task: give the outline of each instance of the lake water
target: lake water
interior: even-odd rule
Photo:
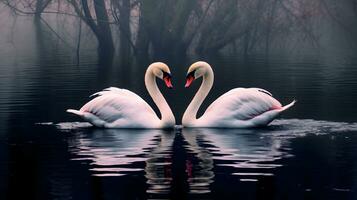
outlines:
[[[255,55],[245,59],[237,57],[221,56],[163,59],[172,69],[174,90],[169,90],[159,84],[179,123],[183,113],[198,87],[200,81],[196,81],[191,89],[183,89],[185,72],[190,63],[199,59],[208,61],[214,67],[216,82],[201,111],[218,96],[235,87],[260,87],[268,90],[285,105],[296,98],[298,103],[266,128],[242,130],[238,129],[182,129],[178,127],[174,130],[106,130],[93,128],[76,117],[64,112],[68,108],[79,108],[89,100],[89,95],[110,86],[126,88],[138,94],[154,106],[144,87],[143,75],[150,60],[141,60],[124,65],[117,56],[112,63],[98,62],[95,49],[82,50],[78,66],[73,52],[52,38],[41,41],[36,40],[36,34],[25,34],[16,31],[17,43],[13,44],[11,38],[2,36],[0,57],[0,199],[16,199],[22,197],[29,199],[357,199],[357,74],[357,56],[329,56],[321,55],[271,56],[267,59],[263,56]]]

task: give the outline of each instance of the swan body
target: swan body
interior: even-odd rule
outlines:
[[[72,113],[81,117],[86,121],[97,127],[108,128],[173,128],[175,124],[175,118],[170,108],[165,99],[159,90],[156,81],[156,77],[164,80],[167,87],[172,88],[170,71],[167,65],[161,62],[157,62],[150,65],[147,70],[145,76],[145,84],[148,91],[154,102],[158,107],[163,118],[159,118],[149,104],[136,94],[128,90],[112,87],[103,90],[94,94],[92,94],[96,97],[87,103],[79,110],[68,109],[67,112]]]
[[[200,118],[196,119],[197,112],[201,104],[208,94],[213,84],[214,78],[213,70],[208,63],[200,61],[191,65],[188,71],[187,78],[186,87],[189,87],[192,81],[200,77],[204,77],[201,86],[190,104],[183,115],[182,121],[183,127],[204,127],[227,128],[249,128],[263,126],[267,125],[277,117],[280,113],[294,105],[295,101],[283,107],[280,102],[274,98],[271,93],[263,89],[257,88],[235,88],[222,95],[211,104]]]

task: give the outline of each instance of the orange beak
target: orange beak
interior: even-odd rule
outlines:
[[[186,81],[185,88],[188,88],[192,83],[194,79],[194,77],[190,75],[186,77]]]
[[[163,79],[167,87],[171,89],[173,88],[173,86],[171,82],[171,78],[169,76],[165,76]]]

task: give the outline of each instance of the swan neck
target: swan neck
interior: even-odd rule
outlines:
[[[213,85],[214,79],[214,75],[212,70],[211,67],[207,67],[207,72],[203,75],[203,79],[200,87],[198,91],[195,95],[185,112],[183,116],[182,121],[183,125],[192,125],[197,119],[197,113],[200,107],[204,100],[207,96]]]
[[[146,71],[145,78],[145,85],[148,92],[151,97],[158,108],[161,114],[161,127],[171,127],[175,125],[175,119],[171,109],[170,108],[167,102],[162,94],[159,89],[156,82],[156,77],[153,72],[152,69],[150,69]]]

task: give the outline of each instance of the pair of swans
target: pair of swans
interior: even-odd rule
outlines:
[[[257,88],[235,88],[222,95],[211,104],[200,118],[196,118],[199,108],[211,89],[214,81],[214,74],[210,64],[200,61],[191,65],[188,70],[185,87],[189,87],[194,80],[203,77],[203,80],[198,91],[184,113],[181,124],[185,127],[201,127],[224,128],[249,128],[267,125],[283,111],[294,105],[295,101],[283,107],[268,91]],[[97,127],[110,128],[173,128],[176,122],[173,113],[159,89],[156,83],[156,78],[162,79],[168,88],[172,88],[170,68],[166,64],[159,62],[150,64],[145,74],[145,85],[151,97],[161,113],[161,120],[145,100],[129,90],[111,87],[94,94],[95,98],[88,102],[79,110],[68,109],[67,112],[75,114]]]

